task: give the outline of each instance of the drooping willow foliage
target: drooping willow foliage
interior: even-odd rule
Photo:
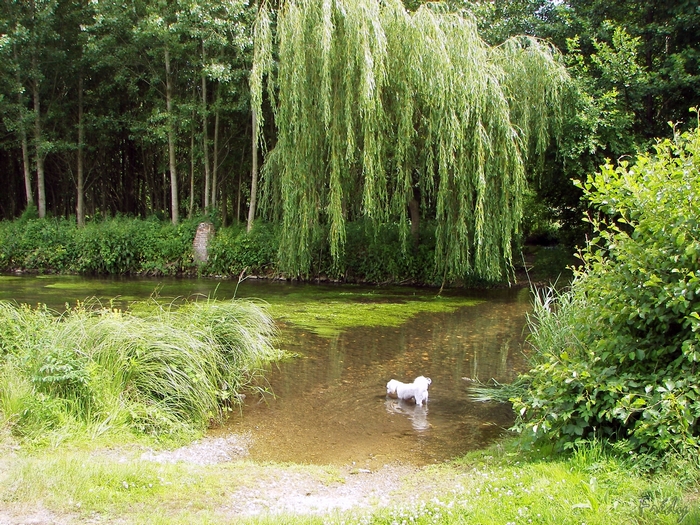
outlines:
[[[278,136],[264,171],[267,202],[282,221],[281,263],[292,274],[305,274],[310,267],[310,250],[321,224],[328,226],[330,250],[336,263],[343,260],[346,221],[365,216],[378,223],[398,222],[403,240],[410,236],[409,202],[418,196],[423,217],[437,222],[435,268],[447,280],[469,276],[498,281],[509,274],[512,241],[521,222],[526,160],[543,152],[559,129],[562,100],[568,77],[555,49],[540,40],[524,37],[512,39],[497,47],[490,47],[477,35],[475,21],[424,6],[409,14],[399,0],[284,0],[275,13],[262,5],[256,27],[255,63],[251,78],[253,104],[260,116],[266,75]]]

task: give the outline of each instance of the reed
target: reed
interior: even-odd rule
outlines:
[[[163,438],[167,436],[178,439],[199,434],[212,422],[221,420],[227,409],[239,402],[241,391],[255,386],[267,363],[280,357],[280,352],[272,346],[275,329],[271,319],[258,304],[236,300],[224,302],[211,300],[173,305],[151,300],[146,304],[137,305],[128,311],[105,307],[96,302],[81,303],[59,315],[42,308],[34,309],[0,302],[0,326],[3,336],[1,349],[4,362],[0,371],[0,413],[14,434],[30,441],[55,440],[56,436],[87,435],[94,437],[124,430]]]

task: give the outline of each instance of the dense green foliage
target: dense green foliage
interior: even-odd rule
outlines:
[[[68,273],[121,275],[126,274],[172,275],[195,270],[192,253],[192,245],[198,221],[186,221],[176,227],[157,219],[145,220],[118,217],[101,221],[89,221],[84,228],[77,228],[76,222],[65,219],[22,219],[12,222],[0,222],[0,270],[23,270]]]
[[[448,0],[453,9],[463,9],[475,14],[481,35],[491,44],[499,44],[514,35],[525,34],[547,39],[562,51],[579,96],[574,99],[571,113],[564,116],[563,139],[547,156],[542,175],[533,181],[538,204],[546,206],[552,224],[560,226],[559,239],[569,244],[582,241],[586,229],[581,220],[588,204],[580,189],[571,185],[571,179],[583,179],[609,158],[616,159],[645,150],[659,137],[671,136],[666,123],[670,121],[691,127],[686,108],[700,104],[700,86],[698,42],[700,38],[700,13],[695,2],[678,2],[626,0],[615,2],[596,0],[573,0],[565,2],[552,2],[548,0],[496,0],[468,2],[461,0]]]
[[[254,29],[256,7],[247,2],[132,0],[127,1],[13,0],[0,6],[0,170],[6,185],[0,195],[0,218],[15,219],[32,203],[42,216],[77,217],[78,225],[98,216],[189,216],[216,207],[225,225],[243,218],[251,196],[251,104],[259,109],[262,139],[272,152],[286,150],[284,162],[266,157],[267,191],[259,215],[280,229],[281,263],[309,268],[309,258],[294,258],[301,244],[318,254],[319,236],[329,238],[334,261],[348,248],[346,225],[366,216],[376,223],[398,224],[404,249],[423,240],[414,233],[423,221],[436,220],[435,255],[438,273],[465,277],[468,273],[491,276],[503,271],[512,248],[507,238],[548,236],[571,245],[582,239],[585,201],[570,179],[582,179],[605,161],[645,150],[653,137],[667,135],[666,121],[684,121],[686,107],[700,104],[697,43],[700,39],[700,15],[692,2],[588,1],[511,0],[424,2],[353,3],[349,8],[336,1],[269,2]],[[573,80],[568,109],[556,126],[562,139],[551,145],[536,130],[550,105],[531,96],[548,83],[532,72],[538,49],[550,50],[544,41],[554,43]],[[462,177],[472,166],[482,166],[488,180],[503,180],[509,189],[497,199],[496,185],[483,188],[478,177]],[[520,135],[516,153],[526,162],[520,167],[511,154],[492,154],[506,143],[508,125]],[[305,52],[295,54],[292,44],[273,49],[267,43],[286,34]],[[487,107],[481,102],[500,85],[506,99]],[[549,146],[544,156],[528,155],[527,136],[536,137],[537,150]],[[263,72],[277,72],[277,83],[263,93]],[[523,169],[533,198],[522,201],[515,197],[523,190]],[[526,57],[523,69],[509,68],[510,60],[498,60],[499,53],[510,59]],[[283,22],[310,15],[302,32]],[[259,51],[273,51],[253,65],[254,40]],[[525,112],[513,107],[519,96],[527,100]],[[302,119],[282,108],[289,101]],[[504,101],[509,105],[508,124],[502,118]],[[521,208],[528,224],[516,226]],[[328,179],[316,187],[311,180],[320,176]],[[532,223],[532,214],[547,220]]]
[[[267,73],[274,111],[277,140],[268,172],[268,195],[282,225],[280,259],[284,269],[293,274],[307,275],[311,264],[313,238],[318,225],[327,225],[332,260],[341,261],[346,248],[346,223],[365,216],[378,225],[397,223],[407,251],[411,226],[417,227],[421,218],[435,221],[435,267],[445,280],[472,277],[495,281],[507,278],[512,256],[512,243],[519,231],[525,185],[525,164],[546,150],[551,136],[559,133],[568,76],[555,48],[535,38],[512,38],[498,47],[490,47],[478,36],[475,21],[425,6],[410,14],[398,0],[386,2],[369,0],[336,2],[287,1],[275,13],[274,33],[271,26],[273,15],[262,8],[257,27],[256,54],[251,82],[257,114],[262,114],[263,75]]]
[[[250,234],[240,225],[219,228],[210,242],[208,262],[200,265],[194,262],[192,243],[200,219],[186,220],[177,226],[154,217],[145,220],[122,217],[87,222],[84,228],[78,228],[74,221],[65,219],[39,219],[27,214],[22,219],[0,222],[0,271],[21,271],[55,273],[74,273],[86,275],[146,275],[150,276],[205,275],[236,278],[242,273],[266,276],[284,276],[277,259],[279,248],[279,227],[259,220]],[[433,264],[435,226],[427,222],[421,226],[421,246],[404,254],[398,225],[385,225],[377,229],[361,221],[347,225],[347,251],[342,261],[332,261],[325,235],[320,234],[313,250],[311,277],[315,279],[330,279],[348,282],[440,284],[440,277]]]
[[[511,399],[520,419],[516,428],[552,438],[570,448],[579,440],[600,437],[616,440],[622,450],[658,456],[670,452],[697,454],[700,447],[700,263],[700,128],[658,143],[653,154],[640,154],[633,163],[622,161],[615,167],[608,163],[581,185],[587,197],[607,218],[591,220],[597,235],[582,254],[585,266],[577,272],[570,291],[543,297],[537,302],[531,340],[536,366],[518,381],[525,391]]]
[[[172,215],[171,187],[176,183],[177,212],[216,207],[236,214],[249,189],[247,173],[250,162],[250,116],[247,77],[252,50],[253,7],[246,2],[205,0],[165,2],[158,0],[98,1],[50,0],[10,1],[0,5],[0,114],[1,118],[0,165],[5,185],[0,196],[0,218],[16,218],[28,203],[36,203],[42,217],[46,214],[57,216],[127,213],[145,216],[159,212]],[[173,182],[168,147],[174,146],[176,173]],[[78,210],[82,193],[84,208]]]
[[[189,438],[204,431],[212,421],[219,420],[227,407],[239,402],[238,394],[250,386],[268,362],[281,356],[270,344],[274,331],[271,319],[256,304],[240,301],[187,303],[177,308],[154,300],[127,311],[82,303],[59,316],[41,307],[33,309],[4,302],[0,303],[0,413],[3,423],[17,436],[27,440],[45,442],[79,436],[130,432],[178,439]]]

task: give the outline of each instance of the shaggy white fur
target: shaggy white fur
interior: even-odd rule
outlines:
[[[414,400],[417,406],[421,406],[425,400],[427,405],[428,395],[428,388],[431,383],[431,379],[423,376],[419,376],[411,383],[403,383],[394,379],[390,380],[387,384],[387,395],[404,400]]]

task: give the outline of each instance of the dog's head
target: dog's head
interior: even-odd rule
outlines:
[[[428,389],[428,386],[432,383],[431,379],[423,376],[418,376],[414,381],[414,385],[420,386],[426,390]]]
[[[392,379],[387,384],[387,394],[390,395],[396,395],[397,388],[399,384],[399,381]]]

